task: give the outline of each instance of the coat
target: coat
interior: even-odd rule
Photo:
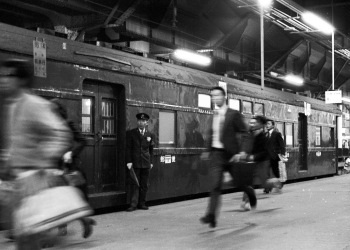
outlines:
[[[224,149],[228,157],[231,157],[239,152],[244,151],[246,146],[245,142],[247,138],[247,127],[244,121],[243,117],[238,111],[228,108],[225,115],[225,119],[220,139],[224,146]],[[213,128],[211,127],[209,134],[209,138],[210,138],[208,147],[211,148],[212,142]]]
[[[151,164],[153,164],[153,149],[155,144],[154,141],[154,135],[146,130],[143,136],[137,127],[127,132],[126,153],[126,163],[133,163],[133,168],[151,168]]]
[[[57,168],[59,161],[64,153],[68,151],[71,144],[71,132],[66,123],[53,109],[52,103],[45,99],[38,96],[27,93],[23,93],[17,102],[13,112],[11,126],[11,142],[9,150],[10,155],[9,166],[22,169],[35,167],[36,168]]]
[[[279,160],[279,158],[278,154],[280,154],[284,155],[286,151],[285,148],[285,144],[283,139],[281,133],[277,131],[274,129],[271,134],[271,135],[267,140],[267,150],[271,159],[277,161],[275,160]]]

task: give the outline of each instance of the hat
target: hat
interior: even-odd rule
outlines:
[[[136,116],[137,119],[140,120],[149,120],[150,117],[148,117],[150,116],[145,113],[138,113]]]

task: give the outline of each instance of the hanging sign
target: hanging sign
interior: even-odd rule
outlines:
[[[41,41],[40,41],[37,39],[33,41],[33,46],[34,66],[34,76],[41,77],[45,77],[45,79],[47,75],[46,70],[46,43],[44,39]]]
[[[310,116],[311,114],[311,104],[306,102],[304,102],[304,113],[306,116]]]
[[[327,104],[338,103],[342,103],[342,91],[340,90],[336,90],[334,91],[326,91],[325,94],[325,103]]]

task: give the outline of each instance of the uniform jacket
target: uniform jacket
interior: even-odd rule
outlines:
[[[28,93],[24,93],[17,102],[14,111],[11,124],[11,139],[9,151],[10,155],[9,162],[9,166],[23,168],[27,167],[52,168],[57,168],[58,163],[64,153],[68,151],[71,144],[72,135],[66,123],[53,109],[52,103],[40,97]]]
[[[137,128],[130,130],[127,134],[127,139],[126,146],[127,144],[126,163],[133,163],[133,168],[150,168],[153,163],[153,156],[154,138],[153,134],[146,130],[143,136]]]
[[[267,140],[267,148],[269,155],[272,160],[279,160],[279,158],[278,154],[280,154],[284,155],[285,153],[285,144],[283,139],[281,133],[277,131],[274,129],[271,134],[271,135]]]
[[[233,156],[243,150],[244,152],[245,148],[244,143],[247,137],[247,127],[243,119],[243,117],[238,111],[228,108],[225,115],[225,119],[220,138],[226,152],[229,157]],[[209,136],[210,140],[209,139],[210,144],[208,145],[210,150],[212,142],[213,127],[212,129],[211,127]]]

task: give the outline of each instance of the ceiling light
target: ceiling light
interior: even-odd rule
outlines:
[[[334,27],[330,24],[318,16],[314,14],[311,12],[306,12],[302,14],[302,17],[304,21],[318,30],[326,34],[332,34],[333,31],[334,33]]]
[[[187,50],[181,49],[176,49],[173,53],[174,58],[185,62],[196,64],[203,66],[209,66],[211,63],[211,59],[210,57]]]
[[[258,0],[260,7],[261,5],[264,9],[265,8],[271,5],[272,4],[272,0]]]
[[[285,81],[291,84],[300,86],[300,84],[301,86],[304,82],[303,78],[302,78],[299,76],[288,74],[290,75],[286,75],[284,78],[284,82]]]

